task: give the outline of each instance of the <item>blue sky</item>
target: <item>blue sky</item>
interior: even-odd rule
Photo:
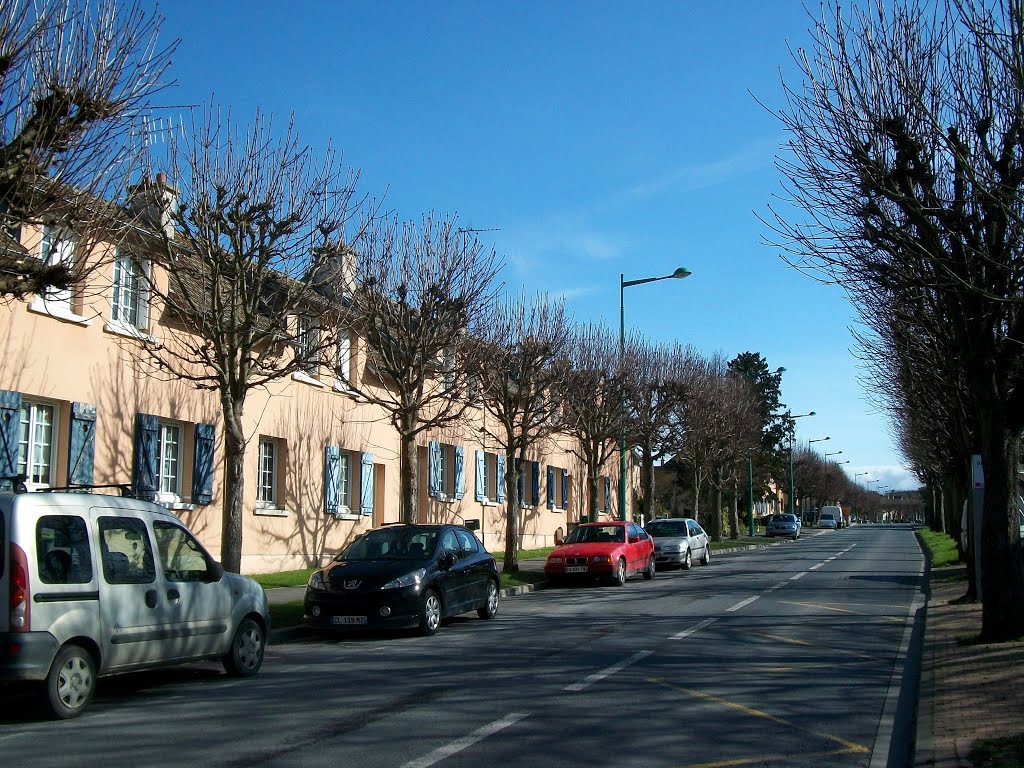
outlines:
[[[509,289],[561,293],[578,319],[618,323],[618,281],[668,274],[683,265],[693,276],[626,289],[626,325],[652,340],[689,343],[705,354],[761,353],[773,369],[783,365],[783,399],[795,413],[818,413],[797,421],[797,442],[829,436],[828,449],[850,475],[898,488],[916,486],[893,445],[886,417],[864,394],[850,330],[856,318],[840,291],[794,272],[765,241],[771,234],[758,219],[782,190],[773,159],[785,137],[779,124],[756,100],[778,107],[781,97],[780,74],[794,75],[789,48],[806,44],[809,21],[799,0],[694,2],[456,2],[328,2],[260,0],[173,0],[161,4],[167,36],[183,39],[172,66],[177,85],[160,97],[167,105],[197,105],[212,98],[246,121],[261,107],[283,126],[293,111],[303,140],[322,150],[330,142],[361,175],[361,189],[408,219],[427,211],[457,212],[465,225],[482,229],[506,261],[504,278]],[[161,114],[188,122],[188,107],[176,106]]]

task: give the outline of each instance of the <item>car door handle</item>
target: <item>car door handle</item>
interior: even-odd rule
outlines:
[[[157,597],[157,591],[153,589],[146,591],[145,596],[145,602],[146,606],[152,609],[156,608],[158,600]]]
[[[180,601],[180,595],[179,591],[175,588],[171,588],[167,590],[167,595],[168,601],[172,604],[177,605]]]

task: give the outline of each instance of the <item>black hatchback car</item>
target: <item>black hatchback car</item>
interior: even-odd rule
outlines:
[[[496,563],[471,530],[457,525],[394,524],[368,531],[357,538],[326,565],[312,574],[307,585],[304,604],[304,621],[310,628],[351,629],[417,628],[425,635],[434,635],[444,618],[475,610],[482,619],[492,619],[497,613],[499,597],[499,577]]]

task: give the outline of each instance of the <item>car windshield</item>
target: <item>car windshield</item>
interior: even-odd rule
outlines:
[[[687,525],[685,520],[659,520],[648,523],[645,529],[650,536],[673,537],[681,537],[687,535]]]
[[[438,537],[439,529],[410,526],[396,526],[371,531],[364,534],[335,556],[335,561],[350,560],[417,560],[426,558],[433,554]]]
[[[784,522],[793,523],[797,521],[795,515],[783,514],[777,514],[772,516],[771,522]]]
[[[566,544],[601,542],[625,542],[625,530],[623,526],[615,525],[593,525],[591,526],[581,526],[574,529],[565,540]]]

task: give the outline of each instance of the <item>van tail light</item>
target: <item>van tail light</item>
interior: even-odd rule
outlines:
[[[30,596],[28,562],[25,552],[17,544],[11,543],[10,597],[9,632],[30,632]]]

